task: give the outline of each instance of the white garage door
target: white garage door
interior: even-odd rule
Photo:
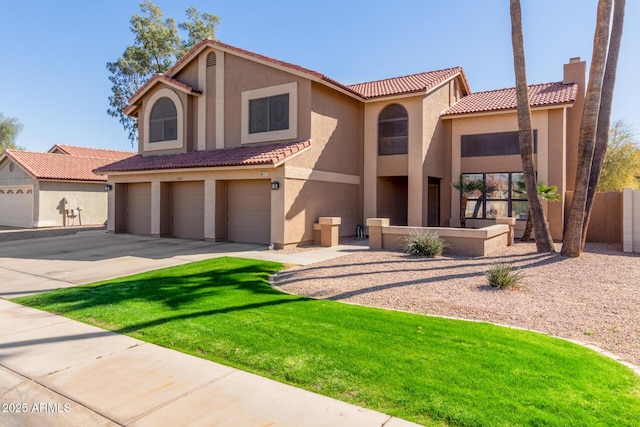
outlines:
[[[2,186],[0,189],[0,225],[7,226],[27,228],[32,228],[33,212],[33,193],[32,186]]]
[[[271,207],[270,180],[244,180],[242,181],[229,181],[227,191],[227,241],[239,242],[269,244],[270,240]]]
[[[150,183],[129,183],[127,186],[127,232],[132,234],[151,235],[151,187]]]
[[[197,182],[176,182],[172,184],[172,235],[176,237],[196,239],[204,239],[204,182],[201,181]]]

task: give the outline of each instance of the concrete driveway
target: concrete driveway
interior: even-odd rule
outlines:
[[[248,257],[251,253],[264,251],[268,248],[263,245],[236,243],[214,243],[182,239],[156,238],[123,234],[109,234],[102,230],[81,232],[72,235],[3,242],[0,246],[0,298],[10,298],[54,289],[99,281],[209,258],[228,255]]]
[[[355,246],[316,249],[301,253],[287,254],[269,251],[262,245],[224,243],[219,244],[179,239],[160,239],[129,235],[112,235],[101,230],[80,232],[74,235],[5,242],[0,243],[0,402],[6,403],[8,412],[0,412],[0,425],[4,427],[42,425],[71,427],[92,425],[113,426],[173,426],[177,425],[254,426],[367,427],[371,426],[406,427],[416,425],[400,419],[335,400],[251,374],[58,316],[15,304],[6,300],[12,297],[122,276],[213,257],[228,255],[271,260],[296,264],[308,264],[366,248]]]

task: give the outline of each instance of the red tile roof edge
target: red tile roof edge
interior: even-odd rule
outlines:
[[[193,93],[202,94],[202,89],[194,88],[178,80],[168,76],[165,74],[160,73],[155,75],[151,78],[133,94],[129,100],[129,105],[131,105],[133,100],[134,100],[151,87],[158,81],[164,81],[164,82],[179,86],[189,93]]]
[[[563,105],[575,102],[578,89],[578,83],[565,83],[561,82],[552,82],[527,85],[530,92],[530,106],[534,107]],[[517,108],[516,104],[506,106],[486,107],[475,107],[465,111],[460,111],[460,107],[464,107],[464,103],[467,103],[485,95],[491,94],[495,94],[500,92],[515,91],[515,87],[506,87],[508,88],[497,89],[478,92],[469,95],[472,99],[465,97],[441,113],[440,117],[481,113],[488,113],[494,111],[500,111],[513,110]],[[560,100],[556,102],[545,102],[535,99],[531,95],[531,90],[533,89],[554,85],[569,88],[571,92],[568,99]]]
[[[141,154],[94,169],[94,173],[127,172],[195,168],[206,168],[244,166],[275,165],[291,156],[305,149],[311,145],[311,140],[299,142],[291,142],[270,144],[252,145],[205,151],[195,151],[184,153],[144,157]]]
[[[5,156],[9,158],[17,164],[36,180],[45,180],[85,182],[106,182],[106,177],[97,175],[90,169],[83,170],[77,175],[72,176],[63,174],[68,173],[68,165],[63,165],[64,169],[58,174],[43,172],[38,168],[31,164],[34,157],[44,157],[55,156],[59,160],[66,162],[73,159],[78,159],[86,161],[90,161],[95,164],[97,160],[102,163],[114,160],[110,159],[81,156],[75,156],[67,154],[37,152],[33,151],[7,149],[0,155],[0,159]],[[46,165],[52,167],[51,162]]]
[[[72,145],[62,144],[56,144],[48,150],[47,153],[51,153],[56,148],[63,150],[67,155],[71,155],[77,157],[85,157],[107,159],[119,159],[125,156],[132,156],[137,153],[133,152],[120,150],[107,149],[91,147],[76,146]],[[88,155],[74,154],[73,152],[79,149],[83,151],[86,150],[94,151],[96,155]]]

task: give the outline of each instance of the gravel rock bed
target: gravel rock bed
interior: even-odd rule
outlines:
[[[621,252],[619,245],[589,244],[580,258],[565,258],[558,254],[538,254],[533,243],[518,243],[500,256],[472,258],[444,256],[433,259],[414,257],[400,252],[380,251],[364,251],[305,267],[298,267],[281,272],[272,278],[274,286],[284,291],[314,298],[327,299],[418,313],[483,321],[529,329],[594,345],[611,352],[628,362],[640,366],[640,254],[626,254]],[[488,286],[484,273],[497,260],[503,260],[522,270],[525,275],[522,286],[515,290],[497,290]]]

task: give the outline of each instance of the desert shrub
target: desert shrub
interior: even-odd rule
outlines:
[[[424,256],[433,257],[441,255],[446,246],[444,241],[437,233],[428,231],[417,231],[409,234],[406,239],[407,243],[407,253],[416,256]]]
[[[493,264],[486,273],[486,276],[490,286],[501,289],[510,289],[519,287],[519,286],[524,278],[524,273],[516,269],[510,264],[503,261],[498,262]]]

